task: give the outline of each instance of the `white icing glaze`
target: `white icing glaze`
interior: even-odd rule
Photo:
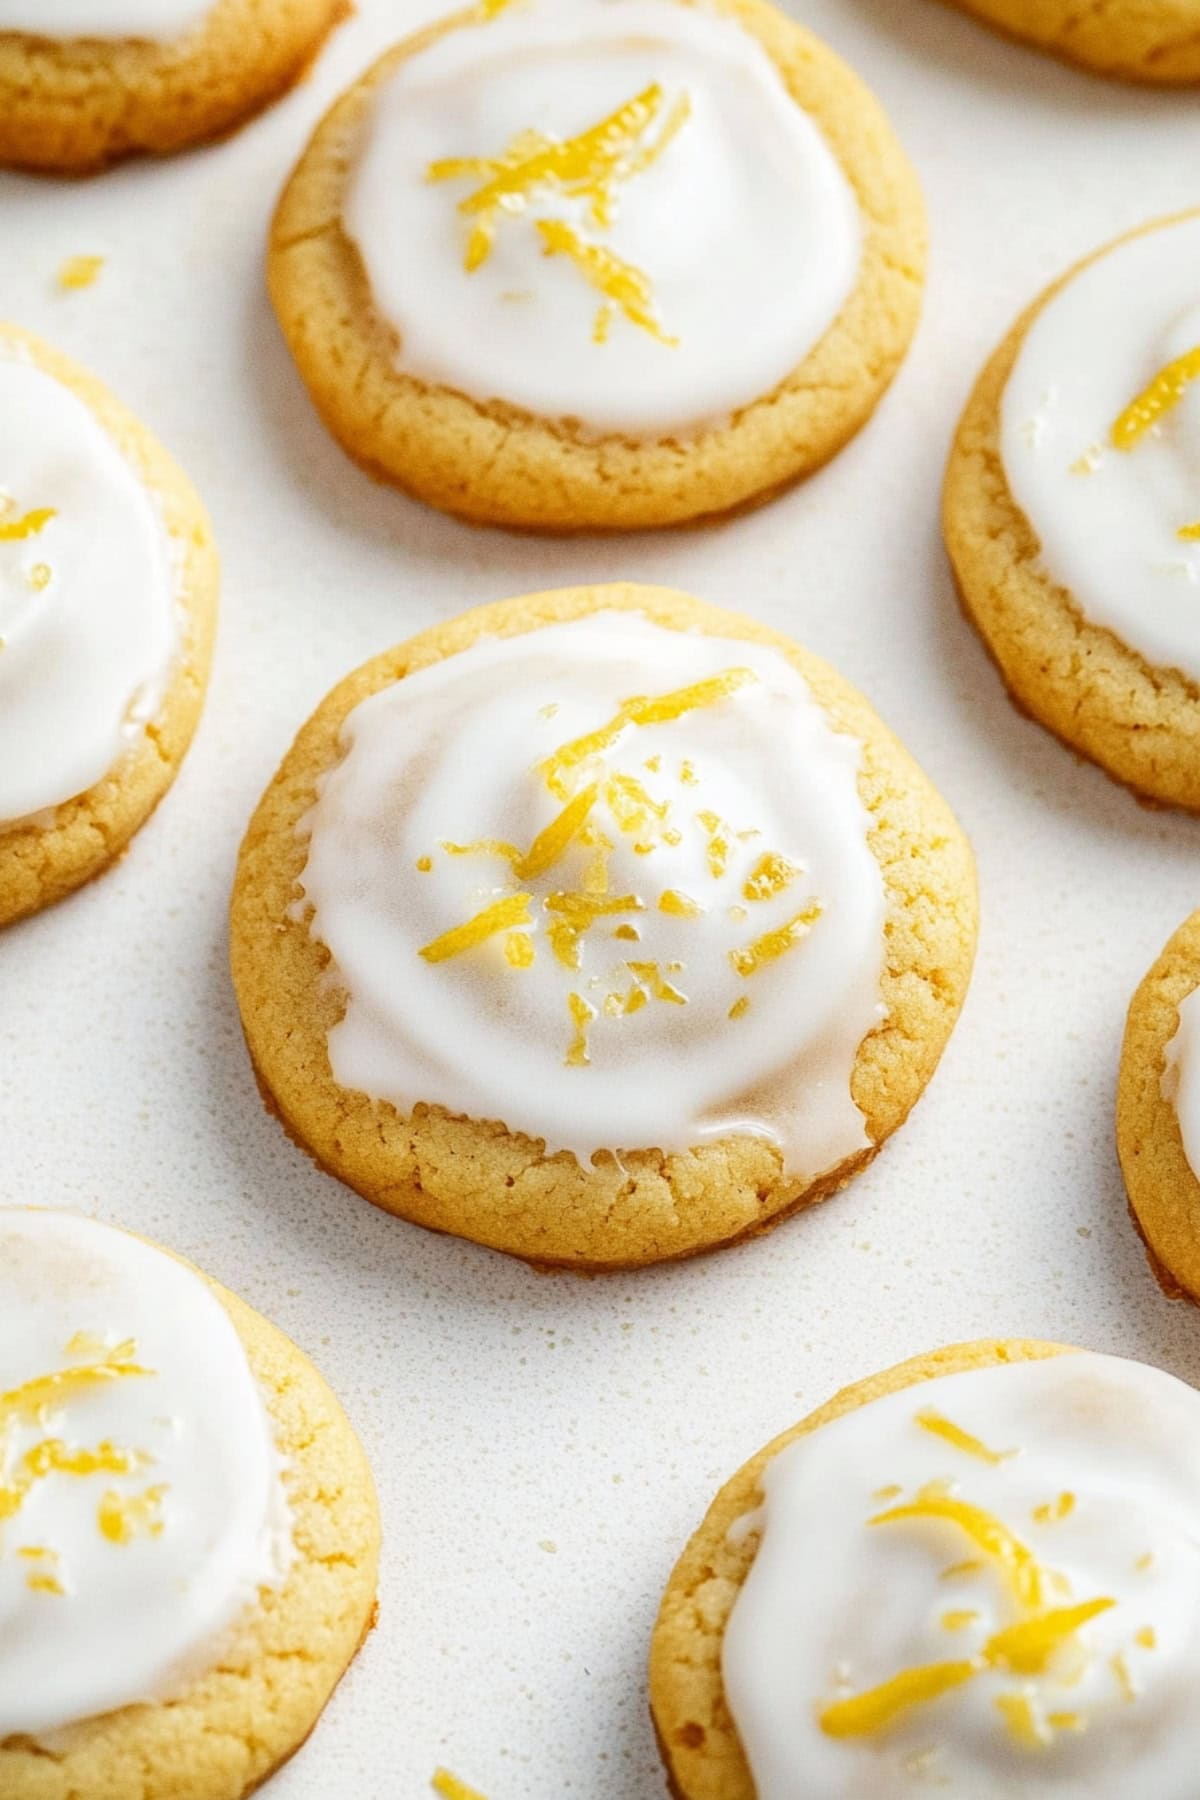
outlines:
[[[592,432],[655,436],[719,420],[771,391],[800,364],[837,315],[854,286],[860,255],[860,219],[851,188],[814,122],[794,103],[762,47],[735,21],[670,0],[530,0],[484,25],[458,30],[405,62],[380,91],[344,208],[345,225],[363,256],[377,308],[400,336],[399,368],[482,400],[503,400],[542,417],[573,419]],[[691,112],[651,166],[615,183],[612,227],[598,225],[584,197],[543,182],[525,210],[500,216],[491,257],[470,274],[463,268],[470,221],[459,208],[487,178],[485,173],[431,182],[426,171],[444,158],[498,158],[519,134],[533,130],[561,142],[593,127],[657,82],[663,95],[660,110],[634,148],[649,149],[684,96]],[[537,220],[559,220],[650,278],[653,313],[673,346],[616,312],[606,342],[595,342],[594,327],[603,297],[565,254],[546,255]]]
[[[762,1541],[724,1636],[723,1674],[726,1693],[753,1771],[757,1800],[896,1800],[931,1792],[973,1800],[1042,1796],[1071,1800],[1193,1800],[1200,1757],[1200,1715],[1194,1699],[1200,1660],[1200,1396],[1175,1378],[1140,1364],[1092,1354],[1071,1354],[1043,1362],[1000,1365],[943,1377],[877,1400],[796,1441],[776,1457],[766,1471]],[[1047,1609],[1104,1598],[1116,1603],[1082,1625],[1040,1674],[985,1666],[955,1689],[907,1711],[873,1735],[838,1738],[821,1728],[820,1713],[833,1701],[870,1690],[906,1669],[980,1656],[989,1637],[1021,1617],[1012,1587],[961,1528],[940,1518],[867,1522],[937,1482],[953,1482],[953,1496],[993,1513],[1035,1556],[1043,1571]],[[993,1465],[920,1428],[916,1415],[929,1410],[1005,1456]],[[1021,1743],[996,1703],[1009,1694],[1028,1698],[1046,1741]],[[1065,1517],[1033,1517],[1068,1493],[1075,1503]],[[948,1626],[943,1618],[961,1611],[974,1616]]]
[[[162,43],[172,42],[183,36],[212,11],[216,0],[0,0],[0,31],[17,32],[52,40],[77,39],[111,40],[132,39]]]
[[[329,947],[348,1003],[328,1042],[335,1081],[408,1111],[420,1101],[505,1125],[586,1160],[598,1149],[684,1149],[732,1133],[758,1134],[780,1144],[789,1170],[814,1177],[869,1143],[848,1082],[860,1042],[879,1021],[885,902],[881,872],[868,846],[869,817],[856,791],[861,745],[833,731],[801,678],[778,652],[748,643],[668,630],[635,613],[604,613],[508,639],[487,639],[362,701],[343,725],[344,760],[328,775],[307,824],[311,832],[303,889],[315,911],[311,931]],[[579,942],[580,969],[565,968],[552,949],[553,893],[583,891],[595,850],[577,842],[547,872],[527,877],[500,855],[451,855],[439,846],[499,839],[526,851],[571,796],[592,783],[600,790],[588,822],[611,841],[607,895],[637,899],[641,908],[598,918]],[[579,764],[557,797],[535,766],[561,746],[606,725],[631,695],[659,696],[736,668],[747,673],[736,693],[668,722],[631,726],[601,755]],[[532,967],[511,967],[502,934],[445,962],[424,961],[419,950],[507,894],[531,897]],[[737,973],[730,955],[794,920],[816,899],[823,910],[806,938],[749,976]],[[640,782],[666,815],[638,830],[621,829],[605,784],[612,775]],[[742,886],[767,851],[787,856],[800,871],[775,897],[746,903]],[[573,992],[599,1015],[586,1028],[590,1066],[570,1064]],[[728,840],[728,868],[714,876],[702,811],[718,815]],[[687,1004],[664,998],[629,963],[650,963]],[[663,892],[681,893],[704,908],[698,917],[660,911]],[[605,999],[647,990],[634,1013],[606,1016]],[[613,936],[633,926],[638,942]]]
[[[1002,403],[1002,458],[1011,492],[1040,540],[1042,565],[1050,577],[1067,589],[1086,619],[1109,630],[1153,665],[1175,668],[1200,682],[1200,542],[1180,540],[1179,528],[1200,520],[1200,384],[1195,384],[1132,449],[1117,449],[1110,440],[1114,423],[1166,365],[1200,345],[1200,217],[1162,226],[1117,246],[1068,282],[1035,319],[1009,378]]]
[[[1166,1047],[1162,1092],[1173,1105],[1177,1116],[1186,1159],[1193,1173],[1200,1179],[1200,988],[1183,998],[1178,1010],[1178,1028]]]
[[[179,575],[167,529],[149,490],[82,400],[0,337],[0,533],[36,512],[55,513],[32,535],[0,542],[0,824],[24,820],[81,794],[107,774],[160,708],[179,634]]]
[[[277,1585],[291,1558],[290,1526],[270,1424],[238,1335],[221,1305],[200,1277],[157,1250],[121,1232],[66,1212],[0,1209],[0,1488],[21,1502],[0,1514],[0,1732],[40,1735],[133,1702],[163,1700],[216,1656],[222,1635],[262,1585]],[[135,1466],[74,1473],[35,1467],[48,1439],[67,1453],[106,1451]],[[13,1399],[25,1385],[69,1369],[105,1365],[110,1377],[48,1394],[42,1408]],[[147,1374],[111,1374],[125,1358]],[[123,1500],[129,1538],[119,1542]]]

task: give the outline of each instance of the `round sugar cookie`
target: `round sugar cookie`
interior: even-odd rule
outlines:
[[[927,238],[918,183],[874,97],[828,48],[763,0],[610,0],[527,0],[512,6],[482,1],[388,51],[328,112],[288,183],[273,223],[268,268],[272,299],[296,363],[330,432],[368,472],[471,521],[550,532],[609,531],[692,521],[758,502],[824,463],[864,424],[896,371],[918,320]]]
[[[1072,0],[952,0],[953,4],[1018,39],[1055,54],[1069,62],[1099,74],[1145,84],[1169,86],[1188,85],[1200,81],[1200,0],[1107,0],[1103,5],[1081,7]]]
[[[97,380],[46,344],[13,326],[0,324],[0,926],[61,898],[109,867],[170,787],[199,720],[211,661],[219,586],[218,558],[203,505],[181,470],[148,432]]]
[[[4,1534],[0,1546],[0,1793],[18,1800],[243,1800],[301,1746],[374,1621],[380,1521],[369,1467],[343,1410],[307,1357],[250,1307],[170,1254],[124,1232],[70,1212],[0,1209],[0,1430],[5,1466]]]
[[[652,1711],[673,1794],[680,1800],[897,1800],[926,1790],[970,1800],[1057,1794],[1108,1800],[1191,1800],[1200,1736],[1192,1695],[1200,1634],[1200,1554],[1193,1525],[1200,1496],[1200,1396],[1179,1380],[1147,1365],[1024,1339],[958,1345],[917,1358],[848,1388],[751,1459],[722,1489],[670,1577],[653,1636],[649,1674]]]
[[[1133,995],[1124,1036],[1117,1095],[1117,1144],[1133,1220],[1144,1240],[1154,1271],[1168,1294],[1200,1300],[1200,1090],[1200,1043],[1197,1038],[1200,1004],[1194,991],[1200,987],[1200,913],[1195,913],[1174,934]]]
[[[54,0],[0,0],[0,164],[53,173],[86,174],[137,153],[167,154],[219,136],[240,125],[299,81],[330,31],[351,10],[346,0]]]
[[[232,906],[231,963],[248,1046],[267,1103],[322,1166],[390,1212],[542,1264],[601,1271],[685,1256],[759,1233],[796,1208],[838,1190],[899,1126],[931,1077],[966,994],[977,926],[971,850],[945,803],[864,700],[828,666],[762,625],[667,590],[623,584],[538,595],[481,608],[380,656],[341,682],[304,727],[252,820],[240,855]]]
[[[1017,704],[1071,746],[1148,800],[1200,809],[1200,438],[1200,210],[1155,222],[1103,248],[1057,282],[1022,316],[981,374],[958,429],[945,478],[943,528],[961,597]]]

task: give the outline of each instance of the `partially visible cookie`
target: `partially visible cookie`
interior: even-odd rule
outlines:
[[[953,4],[1009,34],[1096,73],[1140,83],[1169,86],[1200,82],[1200,0],[1107,0],[1102,4],[1080,6],[1076,0],[952,0]]]
[[[751,1459],[722,1489],[670,1577],[654,1633],[649,1670],[651,1707],[673,1793],[681,1800],[901,1800],[929,1791],[960,1800],[1010,1800],[1069,1793],[1109,1800],[1191,1800],[1200,1748],[1200,1720],[1194,1704],[1195,1648],[1200,1630],[1200,1551],[1193,1526],[1200,1500],[1200,1395],[1174,1377],[1142,1364],[1025,1339],[957,1345],[907,1362],[847,1389]]]
[[[90,880],[119,856],[173,780],[199,720],[211,660],[219,582],[217,557],[205,511],[189,482],[166,452],[99,382],[49,346],[12,326],[0,325],[0,925],[33,912]]]
[[[1117,1144],[1133,1218],[1145,1242],[1154,1270],[1168,1293],[1200,1299],[1200,1067],[1200,912],[1192,914],[1176,931],[1133,995],[1126,1024],[1117,1094]]]
[[[292,86],[303,74],[331,30],[350,10],[347,0],[55,0],[0,0],[0,164],[55,173],[86,174],[136,153],[167,154],[234,129]]]
[[[875,98],[827,47],[764,0],[609,0],[525,0],[516,7],[484,0],[391,49],[338,101],[320,125],[284,192],[273,227],[267,273],[282,329],[316,405],[335,438],[371,473],[469,520],[546,531],[615,530],[683,522],[758,502],[826,461],[865,423],[898,367],[917,321],[925,260],[924,209],[916,180]]]
[[[322,1165],[389,1212],[543,1264],[608,1270],[686,1256],[752,1235],[845,1185],[900,1125],[932,1075],[965,996],[974,950],[977,901],[970,848],[944,801],[860,695],[820,660],[755,622],[662,589],[622,584],[537,595],[480,609],[378,657],[340,683],[302,730],[251,822],[240,855],[231,915],[231,962],[247,1043],[264,1092],[290,1131]]]
[[[243,1800],[303,1743],[374,1620],[379,1512],[366,1459],[338,1402],[308,1359],[262,1316],[173,1256],[110,1226],[66,1212],[0,1209],[0,1445],[4,1459],[4,1528],[0,1546],[0,1794],[12,1800]]]
[[[1147,799],[1200,810],[1200,294],[1200,211],[1155,222],[1107,246],[1060,279],[1025,313],[985,367],[960,423],[946,474],[943,508],[946,541],[964,604],[1018,703],[1059,737]]]

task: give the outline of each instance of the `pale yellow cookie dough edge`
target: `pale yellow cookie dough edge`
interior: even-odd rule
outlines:
[[[5,1800],[192,1800],[244,1800],[302,1745],[374,1622],[381,1527],[373,1480],[363,1449],[341,1405],[311,1361],[270,1321],[197,1269],[192,1271],[213,1290],[234,1323],[269,1412],[285,1467],[285,1486],[297,1558],[280,1589],[265,1588],[220,1645],[220,1663],[167,1703],[130,1706],[57,1732],[48,1743],[15,1736],[0,1741],[0,1792]]]
[[[1200,690],[1179,671],[1153,666],[1107,629],[1087,622],[1071,594],[1041,570],[1039,539],[1010,492],[1001,454],[1001,412],[1004,390],[1030,327],[1044,308],[1084,269],[1138,236],[1200,215],[1191,211],[1154,221],[1107,244],[1064,274],[1025,312],[985,366],[959,423],[945,476],[942,528],[962,603],[993,658],[1015,703],[1059,738],[1146,800],[1200,811]]]
[[[563,590],[486,606],[427,632],[364,665],[335,688],[305,725],[251,820],[240,854],[231,912],[231,962],[246,1040],[265,1099],[297,1142],[324,1168],[380,1206],[431,1229],[462,1236],[541,1265],[601,1271],[680,1258],[758,1234],[795,1209],[839,1190],[904,1120],[934,1072],[965,997],[976,943],[977,901],[973,854],[948,806],[865,700],[828,665],[764,626],[669,590],[624,584]],[[667,629],[694,630],[769,645],[801,672],[834,727],[856,736],[865,747],[858,788],[872,819],[870,841],[886,890],[884,1022],[863,1041],[852,1072],[851,1087],[872,1143],[813,1184],[784,1175],[779,1150],[761,1140],[737,1136],[673,1155],[641,1149],[582,1168],[570,1154],[546,1155],[542,1142],[423,1105],[407,1120],[392,1106],[337,1087],[330,1072],[326,1038],[345,1005],[324,977],[329,958],[293,905],[308,849],[296,826],[314,803],[317,781],[338,759],[341,722],[358,702],[416,670],[465,649],[483,635],[512,636],[604,609],[639,611]]]
[[[1175,932],[1134,993],[1127,1017],[1119,1070],[1116,1120],[1117,1146],[1133,1221],[1143,1240],[1154,1273],[1168,1295],[1200,1301],[1200,1185],[1187,1159],[1175,1106],[1162,1092],[1167,1046],[1179,1028],[1179,1005],[1200,983],[1200,912],[1193,913]]]
[[[421,382],[397,370],[396,337],[376,313],[362,263],[341,225],[344,193],[375,94],[399,64],[451,28],[480,29],[465,12],[407,40],[382,57],[326,114],[283,193],[272,230],[267,269],[271,294],[282,329],[317,409],[334,438],[368,472],[434,506],[472,521],[553,533],[623,530],[690,522],[757,504],[824,463],[865,423],[895,373],[917,326],[926,257],[925,214],[918,182],[877,100],[831,50],[763,0],[712,0],[763,44],[797,104],[812,116],[843,169],[860,204],[864,236],[859,282],[836,321],[793,374],[722,427],[658,441],[588,437],[577,428]]]
[[[182,635],[161,709],[132,747],[95,786],[54,810],[53,823],[28,822],[0,828],[0,927],[58,901],[108,868],[122,853],[173,782],[201,715],[215,637],[219,588],[219,564],[207,515],[188,479],[141,423],[94,377],[40,339],[8,324],[0,324],[0,348],[15,345],[20,355],[61,382],[85,403],[140,477],[158,506],[181,560],[178,578]]]
[[[1184,86],[1200,82],[1200,0],[1095,0],[1089,5],[1080,5],[1078,0],[947,0],[952,5],[1019,42],[1033,46],[1088,72],[1143,85]]]
[[[674,1800],[755,1800],[755,1787],[725,1698],[721,1669],[722,1639],[733,1607],[753,1562],[759,1540],[757,1532],[729,1541],[730,1526],[763,1503],[762,1478],[767,1465],[794,1440],[886,1395],[939,1377],[995,1365],[1037,1360],[1068,1352],[1068,1346],[1022,1339],[988,1340],[950,1346],[904,1362],[842,1390],[819,1409],[775,1439],[750,1460],[721,1489],[670,1576],[654,1629],[649,1662],[649,1692],[653,1720]]]
[[[177,41],[162,44],[132,40],[54,39],[0,30],[0,164],[53,174],[88,175],[135,154],[169,154],[230,133],[301,80],[331,31],[352,9],[347,0],[215,0],[209,14]]]

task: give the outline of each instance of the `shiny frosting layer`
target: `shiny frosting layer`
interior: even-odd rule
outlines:
[[[1178,1010],[1178,1024],[1176,1032],[1166,1047],[1165,1066],[1162,1084],[1163,1093],[1173,1104],[1178,1121],[1186,1159],[1194,1175],[1200,1180],[1200,988],[1183,998]]]
[[[137,40],[166,43],[180,39],[214,9],[217,0],[0,0],[0,32],[17,32],[52,40]]]
[[[179,563],[160,510],[137,473],[85,403],[58,379],[24,358],[0,335],[0,827],[39,814],[81,794],[105,776],[137,741],[161,706],[180,633]]]
[[[328,1038],[334,1080],[408,1112],[419,1101],[495,1122],[587,1160],[599,1149],[684,1149],[731,1134],[754,1134],[779,1145],[789,1170],[814,1177],[869,1143],[849,1082],[860,1042],[879,1023],[885,901],[881,871],[868,845],[869,817],[858,794],[859,742],[833,730],[800,675],[775,649],[661,627],[639,614],[610,612],[508,638],[488,638],[377,693],[350,712],[342,731],[343,759],[324,780],[314,811],[302,884],[314,934],[331,951],[346,1010]]]
[[[231,1320],[202,1278],[163,1253],[120,1231],[69,1213],[0,1208],[0,1734],[45,1734],[131,1703],[164,1700],[218,1657],[222,1635],[262,1586],[279,1582],[290,1558],[290,1528],[276,1449],[265,1408]]]
[[[398,335],[398,367],[417,378],[594,432],[649,437],[723,420],[773,389],[799,366],[836,317],[858,277],[861,229],[856,196],[815,123],[793,100],[759,42],[729,17],[671,0],[526,0],[491,19],[464,26],[404,61],[378,92],[346,194],[343,223],[362,255],[376,308]]]
[[[877,1399],[790,1444],[766,1468],[764,1509],[734,1529],[762,1531],[753,1566],[733,1610],[723,1645],[724,1688],[762,1800],[900,1800],[933,1792],[973,1800],[1036,1796],[1073,1800],[1193,1800],[1200,1761],[1200,1714],[1194,1701],[1200,1661],[1200,1397],[1181,1381],[1145,1365],[1100,1355],[1076,1353],[947,1375]]]
[[[1146,661],[1200,681],[1200,216],[1159,226],[1112,248],[1066,283],[1038,314],[1025,338],[1002,398],[1002,458],[1010,490],[1039,540],[1045,574],[1067,590],[1088,622],[1108,629]]]

